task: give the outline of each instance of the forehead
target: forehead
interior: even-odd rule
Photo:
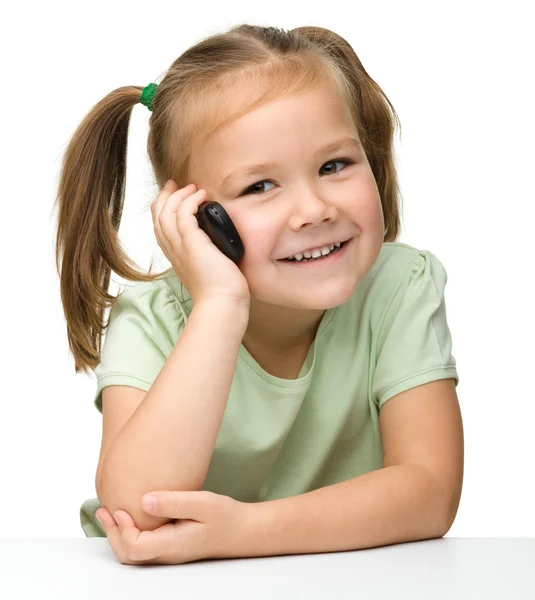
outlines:
[[[293,144],[296,151],[319,150],[343,137],[356,139],[360,143],[359,136],[348,105],[332,86],[323,85],[299,93],[281,96],[263,104],[239,116],[214,132],[193,149],[191,159],[192,173],[224,171],[225,175],[240,164],[251,163],[253,159],[260,159],[267,163]],[[219,168],[215,168],[214,161]]]
[[[222,120],[223,124],[214,131],[207,139],[213,141],[225,140],[242,134],[246,137],[248,133],[254,134],[261,131],[267,133],[271,131],[273,126],[292,124],[295,118],[304,121],[308,120],[310,124],[320,119],[327,119],[331,120],[350,117],[349,108],[345,100],[331,84],[324,83],[295,93],[280,93],[277,97],[269,98],[258,106],[254,106],[254,101],[249,109],[244,100],[238,98],[234,107],[230,106],[226,109],[229,114]]]

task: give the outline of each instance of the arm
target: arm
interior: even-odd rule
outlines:
[[[141,507],[142,496],[151,490],[200,490],[203,486],[225,409],[241,342],[248,323],[249,310],[246,305],[224,300],[208,300],[195,305],[175,346],[144,399],[116,437],[106,454],[97,486],[99,501],[112,514],[120,508],[130,514],[140,530],[153,530],[172,519],[148,515]]]
[[[464,450],[462,420],[453,379],[442,379],[412,388],[390,399],[382,408],[379,414],[385,467],[358,477],[296,496],[250,505],[249,533],[246,540],[245,556],[254,556],[351,550],[440,537],[447,533],[454,521],[460,500],[462,487]]]
[[[430,474],[417,465],[398,465],[377,470],[358,477],[296,496],[250,505],[252,526],[248,540],[248,546],[240,556],[262,556],[355,550],[443,536],[447,531],[442,494]]]

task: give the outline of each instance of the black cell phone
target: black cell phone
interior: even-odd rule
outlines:
[[[198,221],[199,227],[205,231],[217,248],[230,259],[236,263],[241,259],[244,254],[244,246],[236,228],[230,217],[223,207],[217,201],[206,201],[199,205],[196,216]]]

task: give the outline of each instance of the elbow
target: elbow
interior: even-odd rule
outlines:
[[[441,498],[440,506],[441,510],[436,511],[440,518],[436,524],[437,528],[437,537],[444,537],[452,527],[456,517],[458,505],[458,500],[454,500],[446,502]]]
[[[152,531],[174,520],[166,517],[158,517],[152,516],[145,511],[142,506],[142,498],[147,492],[145,491],[132,495],[130,489],[127,494],[117,485],[110,485],[109,481],[101,476],[96,486],[97,496],[102,507],[106,508],[112,517],[117,510],[122,510],[129,514],[136,526],[141,531]]]
[[[460,503],[462,488],[462,481],[459,486],[449,491],[449,493],[443,493],[442,497],[445,498],[443,514],[444,516],[442,522],[442,533],[441,537],[445,536],[449,532],[455,521]]]
[[[448,485],[437,478],[427,467],[423,467],[428,483],[427,492],[427,496],[430,508],[429,512],[431,525],[433,532],[433,537],[444,537],[450,530],[455,520],[460,502],[462,487],[462,480],[455,486]],[[422,465],[417,466],[422,470]]]
[[[442,537],[446,535],[452,527],[456,517],[458,506],[458,501],[453,501],[453,508],[451,508],[451,502],[448,506],[448,510],[446,512],[446,516],[444,520],[443,519],[442,533],[440,537]]]

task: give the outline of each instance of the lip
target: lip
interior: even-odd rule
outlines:
[[[335,243],[341,241],[339,240],[335,240],[335,242],[331,242],[321,244],[317,246],[312,247],[308,249],[302,250],[298,252],[292,254],[292,256],[296,256],[294,255],[299,253],[303,254],[306,252],[310,252],[313,250],[325,247],[325,246],[329,247]],[[343,242],[347,242],[351,240],[353,238],[350,238],[346,240],[341,240]],[[286,257],[282,259],[277,259],[280,260],[285,260]]]
[[[345,242],[341,249],[334,253],[328,255],[320,260],[298,261],[288,261],[284,259],[279,259],[279,261],[290,267],[307,269],[310,268],[320,268],[332,266],[343,258],[347,252],[347,249],[355,238],[351,238]]]

